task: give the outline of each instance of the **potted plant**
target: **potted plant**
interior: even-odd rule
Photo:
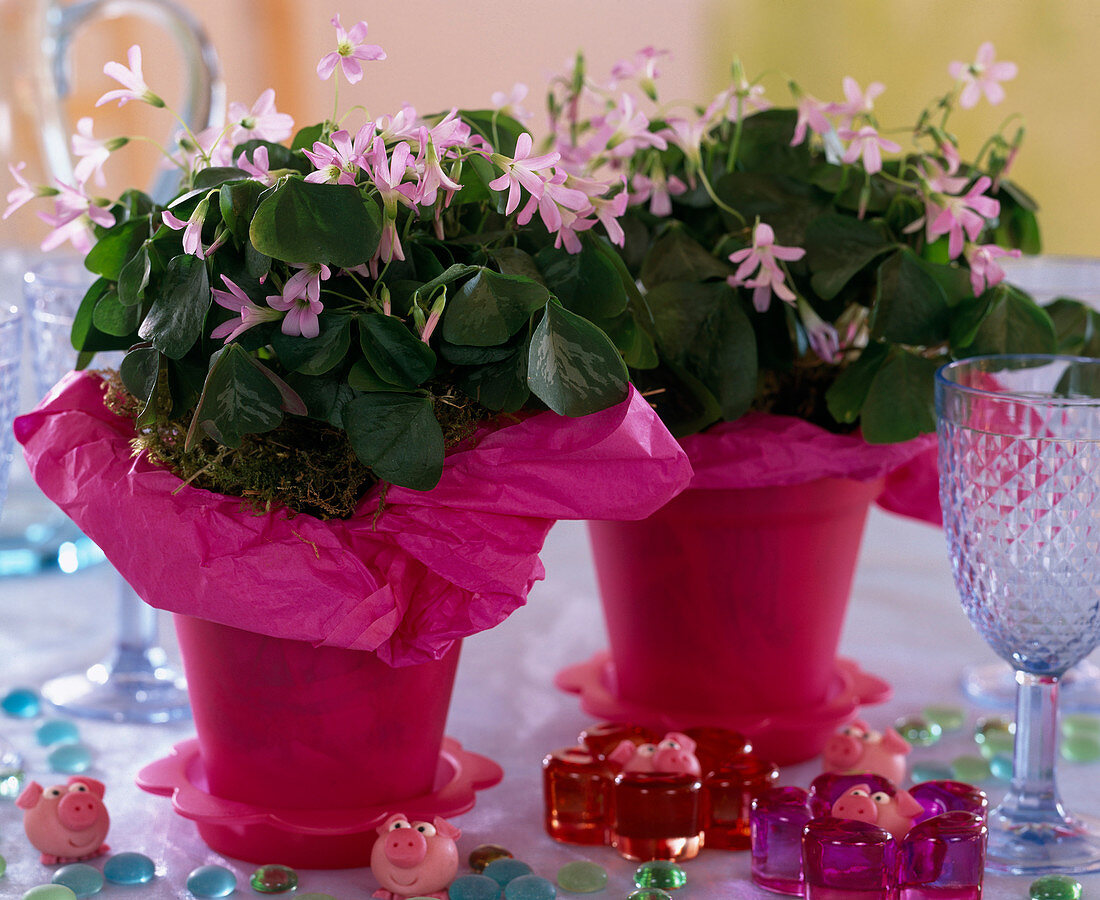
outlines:
[[[579,58],[573,72],[551,82],[551,145],[578,177],[619,177],[629,193],[618,263],[628,274],[634,343],[627,357],[631,376],[690,455],[695,474],[690,488],[645,522],[590,524],[610,640],[610,653],[561,674],[560,684],[582,693],[588,713],[668,726],[723,724],[746,730],[762,752],[783,763],[813,756],[836,726],[853,716],[858,703],[884,699],[889,686],[835,655],[865,517],[871,501],[937,521],[934,454],[933,373],[955,356],[999,352],[1052,352],[1062,340],[1082,339],[1085,311],[1075,303],[1047,311],[1004,280],[998,259],[1040,249],[1034,202],[1008,178],[1025,130],[1011,119],[966,162],[950,127],[955,116],[983,101],[999,102],[1016,66],[995,60],[993,46],[984,43],[974,64],[952,63],[946,92],[900,129],[879,124],[873,103],[885,87],[844,79],[842,100],[821,101],[791,80],[791,104],[775,107],[735,61],[730,85],[704,107],[662,105],[655,84],[664,55],[650,47],[615,67],[610,83],[593,83]]]
[[[555,518],[646,516],[687,483],[687,460],[646,402],[630,387],[620,351],[595,320],[612,307],[585,313],[577,232],[614,219],[614,184],[592,181],[566,188],[556,153],[534,155],[531,136],[508,115],[482,110],[424,117],[408,106],[392,116],[345,115],[296,132],[268,90],[251,107],[233,103],[224,126],[181,135],[169,158],[180,174],[179,193],[164,205],[133,189],[111,202],[88,193],[98,168],[126,139],[98,140],[82,125],[77,184],[42,188],[21,181],[9,197],[9,212],[38,196],[53,198],[51,245],[70,239],[96,277],[76,316],[72,337],[83,367],[99,350],[127,350],[117,376],[71,375],[15,427],[37,481],[98,545],[145,601],[175,614],[199,738],[141,773],[144,787],[168,794],[214,848],[247,859],[324,867],[366,865],[374,829],[388,812],[453,815],[473,805],[473,791],[500,778],[494,764],[442,738],[460,639],[501,622],[543,574],[537,553]],[[336,17],[336,49],[319,62],[318,75],[358,82],[365,62],[385,58],[361,22],[346,31]],[[99,100],[165,105],[142,76],[140,49],[103,70],[122,84]],[[554,269],[540,272],[518,248],[519,229],[537,211],[548,225],[539,234]]]

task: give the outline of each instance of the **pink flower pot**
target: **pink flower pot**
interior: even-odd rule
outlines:
[[[664,728],[715,725],[735,728],[747,734],[760,754],[782,765],[817,755],[831,731],[854,715],[860,703],[886,699],[889,686],[836,655],[868,507],[882,489],[882,478],[864,481],[825,477],[801,484],[739,489],[688,489],[645,520],[634,522],[591,522],[589,527],[610,643],[610,654],[559,674],[559,685],[582,693],[582,703],[590,714]]]

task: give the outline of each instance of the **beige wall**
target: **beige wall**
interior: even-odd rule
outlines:
[[[355,88],[342,87],[342,103],[362,102],[373,113],[395,111],[404,100],[427,112],[450,105],[487,106],[491,93],[523,80],[531,87],[530,107],[540,107],[543,81],[583,46],[594,74],[602,77],[613,62],[647,43],[671,49],[675,57],[665,65],[664,95],[703,99],[723,84],[733,54],[740,54],[750,74],[769,72],[766,82],[776,101],[786,101],[785,74],[793,75],[818,97],[839,98],[841,76],[851,74],[862,83],[881,79],[888,87],[878,104],[884,123],[907,124],[931,96],[946,89],[948,61],[971,59],[982,39],[994,40],[1000,58],[1016,61],[1021,69],[1001,107],[983,106],[954,120],[966,153],[1008,113],[1023,113],[1029,134],[1014,175],[1039,201],[1048,252],[1100,254],[1100,173],[1093,158],[1100,145],[1100,84],[1096,49],[1100,44],[1100,4],[1093,0],[968,0],[630,0],[554,0],[548,4],[518,0],[402,0],[392,3],[303,0],[183,0],[205,23],[224,61],[230,98],[251,102],[264,87],[275,86],[279,107],[304,123],[319,119],[331,109],[331,83],[318,82],[313,67],[334,41],[328,18],[339,11],[346,26],[364,17],[370,24],[370,39],[386,48],[388,60],[367,65],[367,77]],[[111,85],[99,72],[104,58],[122,59],[129,42],[140,41],[146,49],[148,82],[157,87],[173,82],[180,62],[159,33],[135,25],[98,27],[77,45],[80,90],[73,106],[78,114]],[[150,120],[98,111],[97,135],[162,129],[163,115]],[[19,227],[0,225],[0,242],[27,241],[34,228],[26,216]],[[133,152],[115,165],[114,179],[145,178]],[[132,104],[122,111],[149,115]]]

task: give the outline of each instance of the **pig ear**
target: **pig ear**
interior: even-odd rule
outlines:
[[[16,800],[16,806],[24,810],[33,808],[38,802],[42,794],[43,790],[42,786],[36,782],[32,781],[23,790]]]
[[[636,753],[636,745],[631,741],[624,739],[607,755],[607,759],[620,765],[625,765]]]
[[[883,735],[882,746],[887,750],[893,753],[907,754],[912,751],[911,745],[893,728],[891,727],[886,729]]]
[[[442,817],[436,816],[433,821],[433,824],[436,829],[437,833],[456,841],[461,835],[460,829]]]
[[[672,739],[678,742],[685,751],[692,752],[696,749],[696,742],[691,738],[685,734],[678,732],[670,732],[666,737]]]
[[[407,816],[403,813],[395,813],[387,817],[382,824],[377,827],[376,832],[380,835],[385,835],[390,829],[393,822],[400,820],[407,820]]]
[[[103,799],[105,792],[105,784],[96,779],[85,776],[71,776],[66,783],[67,785],[82,784],[86,786],[90,792],[97,796],[99,799]]]
[[[919,814],[925,810],[918,801],[906,790],[900,789],[895,794],[898,812],[903,815],[911,817]]]

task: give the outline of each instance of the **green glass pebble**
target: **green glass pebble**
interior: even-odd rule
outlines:
[[[82,743],[75,743],[71,744],[62,744],[49,753],[47,760],[52,771],[65,774],[79,774],[88,770],[92,762],[92,755],[90,749]]]
[[[603,867],[593,862],[585,860],[576,860],[560,867],[556,875],[557,884],[564,890],[574,893],[589,893],[602,890],[606,886],[608,879],[608,873]]]
[[[293,869],[282,865],[265,865],[257,869],[250,878],[250,885],[255,891],[263,893],[283,893],[295,890],[298,883],[298,875]]]
[[[108,882],[124,885],[133,885],[146,884],[155,877],[155,865],[153,860],[143,854],[135,852],[122,852],[110,856],[103,865],[103,873]]]
[[[1013,774],[1013,760],[1010,756],[1002,755],[996,755],[989,762],[992,776],[1001,781],[1010,781]]]
[[[0,701],[0,707],[7,715],[18,718],[32,718],[40,713],[41,702],[37,693],[29,688],[17,688],[8,692]]]
[[[103,889],[105,881],[104,875],[97,869],[82,862],[63,866],[55,872],[51,880],[55,884],[67,886],[79,898],[85,898],[90,897],[98,893]]]
[[[1089,735],[1100,739],[1100,716],[1082,713],[1065,715],[1061,719],[1061,731],[1064,736],[1069,737],[1080,735]]]
[[[58,744],[75,743],[79,741],[79,733],[76,725],[72,721],[63,719],[48,719],[40,724],[35,731],[36,739],[40,746],[50,746]]]
[[[972,784],[983,782],[991,777],[991,769],[988,761],[980,756],[963,755],[955,758],[951,764],[952,774],[955,780]]]
[[[989,760],[999,755],[1011,755],[1014,747],[1015,729],[1015,724],[1010,718],[998,716],[990,716],[979,719],[975,726],[974,739],[979,747],[979,751],[984,758]]]
[[[51,884],[36,885],[22,894],[22,900],[76,900],[77,895],[69,888],[63,885]]]
[[[651,887],[645,887],[631,892],[628,896],[628,900],[672,900],[672,896],[669,892],[659,888]]]
[[[1068,761],[1085,763],[1094,762],[1100,758],[1100,737],[1087,734],[1078,734],[1064,738],[1061,743],[1061,756]]]
[[[1049,875],[1038,878],[1029,885],[1029,895],[1032,900],[1079,900],[1082,893],[1082,885],[1071,876],[1061,875]]]
[[[468,858],[468,864],[475,873],[482,873],[487,866],[496,859],[507,858],[513,858],[513,854],[504,847],[494,844],[481,844],[471,851]]]
[[[914,714],[897,719],[894,727],[899,733],[910,745],[922,747],[930,746],[938,742],[942,735],[942,729],[938,723],[934,722],[919,714]]]
[[[939,726],[942,732],[949,732],[961,729],[965,721],[965,711],[960,707],[948,705],[930,705],[921,710],[925,718]]]
[[[557,892],[553,883],[547,879],[536,874],[530,874],[517,877],[508,882],[504,889],[503,896],[504,900],[555,900]]]
[[[644,863],[635,870],[634,877],[635,885],[642,888],[655,887],[664,890],[675,890],[684,886],[687,881],[687,875],[683,868],[674,862],[661,860],[657,860]]]
[[[485,875],[476,873],[458,876],[449,886],[448,893],[450,900],[499,900],[502,896],[502,886],[495,880]]]
[[[929,761],[912,764],[910,771],[910,775],[914,783],[939,780],[952,780],[954,776],[951,766],[941,763]]]
[[[510,857],[495,859],[485,867],[483,874],[497,882],[502,887],[506,886],[513,879],[525,875],[532,874],[532,869],[528,864]]]
[[[203,865],[191,871],[186,880],[186,887],[196,898],[221,898],[233,893],[236,888],[236,877],[233,872],[224,867],[216,865]]]

